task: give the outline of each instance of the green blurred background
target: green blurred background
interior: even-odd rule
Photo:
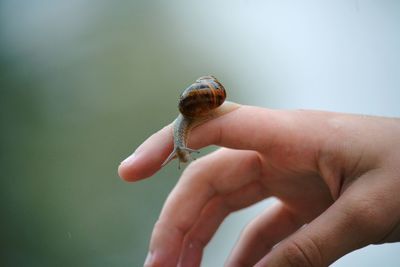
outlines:
[[[147,252],[148,239],[163,202],[181,174],[174,162],[150,179],[131,184],[118,179],[117,167],[145,138],[175,118],[178,94],[199,76],[213,74],[221,80],[228,90],[229,99],[237,102],[279,108],[316,108],[353,112],[399,116],[399,57],[398,16],[400,9],[396,1],[369,2],[327,1],[324,5],[311,0],[304,5],[283,1],[201,1],[61,1],[0,1],[0,141],[1,187],[0,202],[2,207],[1,266],[141,266]],[[253,216],[269,204],[265,202],[251,210],[240,212],[228,220],[206,251],[203,266],[221,266],[241,228]],[[376,256],[398,263],[399,246],[391,246]],[[351,259],[337,266],[351,266]]]
[[[177,41],[176,25],[167,3],[138,1],[6,1],[1,4],[1,96],[0,100],[1,122],[1,203],[5,209],[2,218],[3,227],[1,256],[2,266],[141,266],[147,251],[147,245],[151,230],[165,198],[179,177],[177,165],[173,163],[151,179],[130,185],[118,178],[117,168],[121,160],[132,152],[147,136],[173,120],[177,113],[177,99],[181,90],[201,75],[213,74],[221,78],[227,86],[234,82],[227,66],[234,64],[219,61],[212,50],[205,54],[191,44],[195,41],[197,46],[224,46],[224,36],[216,32],[192,32]],[[229,97],[234,98],[235,93],[231,89]]]

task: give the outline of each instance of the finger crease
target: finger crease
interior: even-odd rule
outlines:
[[[307,254],[299,244],[295,241],[292,242],[292,243],[296,248],[297,249],[300,251],[304,258],[307,262],[309,266],[315,266],[313,265],[311,260]]]

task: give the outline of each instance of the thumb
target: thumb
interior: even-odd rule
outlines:
[[[342,256],[352,251],[365,246],[369,244],[379,242],[385,234],[384,232],[385,227],[382,219],[387,217],[380,208],[376,209],[376,205],[369,194],[351,194],[356,192],[346,192],[323,213],[309,224],[304,226],[295,233],[277,245],[262,259],[255,266],[259,267],[264,266],[273,267],[316,266],[328,266]]]

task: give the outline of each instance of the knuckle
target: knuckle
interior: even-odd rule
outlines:
[[[190,182],[190,183],[197,180],[198,178],[203,176],[204,170],[206,170],[207,169],[205,165],[204,166],[204,161],[200,159],[193,161],[186,167],[181,176],[181,179],[186,182]]]
[[[362,204],[358,204],[356,211],[357,216],[353,216],[357,219],[355,220],[358,221],[363,225],[365,225],[366,229],[365,230],[367,231],[375,229],[381,225],[381,220],[380,222],[379,217],[377,209],[375,206],[372,206],[367,203],[360,203]]]
[[[290,266],[295,267],[315,267],[324,266],[322,262],[322,258],[319,250],[315,242],[310,239],[304,239],[300,241],[295,239],[288,242],[283,249],[283,256],[286,261]]]
[[[347,212],[348,218],[347,222],[354,228],[354,231],[361,233],[374,233],[379,229],[383,227],[382,221],[381,217],[382,217],[381,211],[376,205],[372,199],[367,200],[359,199],[347,207]]]
[[[185,174],[193,172],[197,170],[201,169],[202,163],[201,164],[201,159],[197,159],[195,160],[190,162],[187,166],[183,172]]]
[[[206,168],[207,170],[207,162],[206,157],[203,157],[199,158],[190,162],[186,168],[183,173],[188,176],[197,176],[201,174]]]

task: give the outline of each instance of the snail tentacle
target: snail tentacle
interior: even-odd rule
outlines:
[[[163,162],[161,166],[163,167],[164,166],[172,160],[176,158],[177,157],[179,158],[178,167],[179,170],[180,168],[180,163],[182,162],[186,162],[190,160],[194,160],[195,158],[191,156],[191,153],[200,153],[200,151],[186,147],[175,147],[173,151],[170,154],[167,159]]]

